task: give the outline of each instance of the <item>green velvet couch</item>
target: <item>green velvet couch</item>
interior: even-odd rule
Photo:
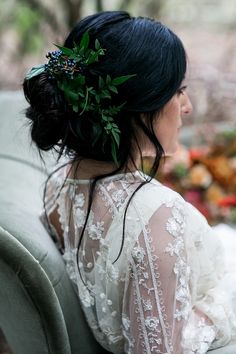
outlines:
[[[39,215],[42,208],[41,198],[43,189],[43,184],[47,175],[46,166],[51,164],[52,159],[48,158],[45,167],[42,163],[36,150],[31,146],[28,128],[25,124],[24,111],[25,103],[20,93],[7,94],[0,94],[0,114],[1,118],[0,133],[0,326],[14,354],[93,354],[105,352],[94,340],[81,311],[75,290],[67,275],[62,257],[39,220]]]
[[[20,93],[1,93],[0,98],[0,237],[0,327],[5,335],[13,354],[93,354],[106,352],[95,341],[87,325],[80,307],[75,290],[66,273],[63,260],[55,245],[40,222],[39,217],[42,206],[41,200],[43,188],[43,183],[47,174],[47,168],[51,165],[53,160],[52,156],[46,159],[46,165],[42,164],[35,149],[30,144],[30,139],[27,124],[25,124],[24,109],[27,105]],[[214,354],[236,354],[236,346],[230,346],[210,352]]]

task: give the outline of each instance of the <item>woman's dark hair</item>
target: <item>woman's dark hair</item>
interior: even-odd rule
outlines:
[[[121,140],[118,155],[118,159],[122,167],[131,156],[131,143],[134,138],[137,124],[150,139],[158,151],[158,156],[162,154],[161,147],[152,129],[152,121],[157,114],[176,92],[180,86],[186,72],[186,55],[180,39],[169,29],[159,22],[146,18],[132,18],[127,12],[102,12],[82,19],[74,28],[65,41],[64,45],[72,49],[75,43],[79,43],[85,31],[89,31],[91,44],[98,39],[105,51],[105,56],[92,67],[100,76],[104,77],[108,74],[113,77],[131,74],[136,74],[119,88],[119,95],[115,95],[111,104],[119,102],[126,102],[124,109],[117,115],[116,122],[121,132]],[[41,150],[48,150],[59,146],[60,153],[70,153],[76,157],[91,158],[104,161],[112,161],[110,144],[103,146],[103,142],[98,140],[95,145],[91,143],[94,141],[93,117],[92,112],[84,113],[85,117],[77,115],[66,104],[62,93],[54,82],[48,79],[47,72],[40,75],[24,81],[24,94],[30,105],[26,112],[26,116],[32,121],[32,139]],[[140,116],[140,112],[147,113],[149,124],[144,124]],[[76,133],[78,124],[84,133],[83,137]]]
[[[173,32],[161,23],[148,18],[132,17],[126,12],[116,11],[112,12],[102,12],[82,19],[74,28],[65,41],[64,45],[70,48],[79,43],[83,34],[88,30],[91,44],[97,39],[105,50],[105,55],[92,67],[97,74],[103,77],[107,75],[114,77],[125,75],[136,74],[133,78],[127,81],[119,87],[119,93],[112,98],[111,104],[126,103],[123,109],[115,117],[115,121],[121,132],[118,156],[119,166],[110,175],[125,169],[129,160],[134,162],[133,145],[141,153],[136,132],[141,129],[155,147],[156,155],[150,173],[151,178],[156,174],[161,157],[165,153],[154,132],[153,124],[159,113],[164,106],[178,90],[184,78],[186,69],[186,55],[181,41]],[[26,116],[31,120],[31,127],[32,139],[41,150],[59,149],[59,157],[63,154],[72,155],[74,159],[87,158],[104,161],[112,161],[110,145],[98,139],[94,145],[93,112],[84,113],[84,117],[72,111],[65,102],[63,95],[53,81],[49,80],[47,72],[25,81],[23,85],[25,96],[30,105],[26,112]],[[91,206],[94,187],[98,179],[105,175],[95,177],[91,189],[89,207],[87,217]],[[76,131],[85,132],[83,137]],[[141,116],[141,112],[146,114]]]

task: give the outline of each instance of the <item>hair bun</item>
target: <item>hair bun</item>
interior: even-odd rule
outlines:
[[[60,92],[53,81],[49,79],[47,73],[42,73],[42,74],[29,80],[25,80],[23,85],[25,96],[30,105],[30,106],[26,111],[26,116],[31,122],[31,133],[32,139],[36,144],[39,149],[48,150],[54,147],[64,136],[67,123],[66,114],[66,109]]]

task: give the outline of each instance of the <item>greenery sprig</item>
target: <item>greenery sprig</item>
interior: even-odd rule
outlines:
[[[59,50],[47,53],[48,63],[32,69],[30,73],[26,76],[26,80],[46,71],[51,79],[55,79],[60,90],[63,91],[65,99],[69,106],[82,118],[84,112],[94,112],[93,117],[99,117],[94,122],[94,127],[95,137],[93,146],[101,136],[103,138],[103,147],[109,137],[110,138],[112,159],[117,163],[117,154],[120,143],[120,131],[118,126],[115,122],[114,118],[120,111],[125,104],[125,102],[117,106],[107,104],[114,94],[118,94],[117,87],[136,75],[126,75],[113,78],[109,75],[105,77],[97,75],[97,82],[95,86],[90,86],[88,78],[89,66],[98,61],[100,57],[105,55],[105,51],[96,38],[93,49],[90,48],[90,42],[89,33],[85,32],[79,44],[74,44],[73,49],[57,45]],[[96,75],[91,69],[91,74]],[[82,136],[82,132],[77,132]]]

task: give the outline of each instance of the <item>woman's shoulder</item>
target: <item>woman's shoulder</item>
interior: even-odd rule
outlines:
[[[176,201],[178,201],[181,203],[186,203],[182,196],[177,192],[170,188],[166,186],[157,180],[153,178],[142,187],[137,195],[142,201],[148,203],[152,203],[158,206],[163,204],[170,205]]]
[[[208,226],[209,226],[204,216],[191,204],[184,199],[180,194],[169,187],[161,183],[157,179],[153,179],[147,183],[143,186],[134,198],[134,202],[142,214],[146,214],[147,213],[151,216],[162,207],[169,208],[173,209],[174,213],[177,210],[181,211],[185,218],[186,222],[192,221],[196,224]]]
[[[164,185],[155,179],[146,179],[146,176],[143,176],[144,180],[148,181],[133,195],[132,199],[131,204],[136,212],[144,219],[146,224],[155,213],[159,213],[166,208],[170,209],[181,210],[185,210],[187,206],[185,205],[187,204],[180,194],[168,187]]]

